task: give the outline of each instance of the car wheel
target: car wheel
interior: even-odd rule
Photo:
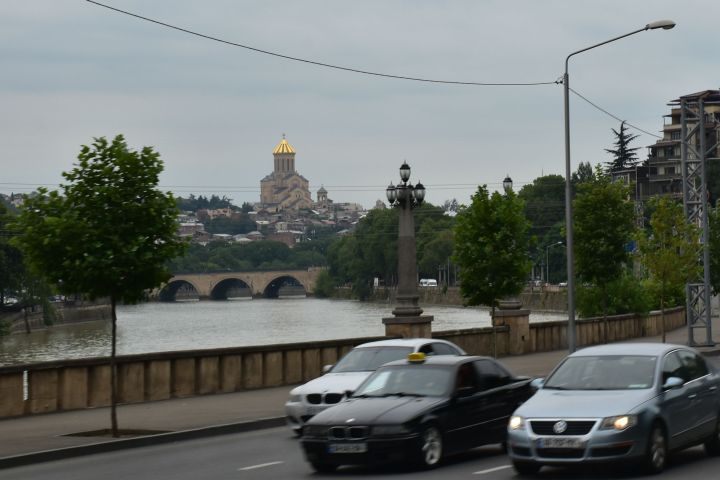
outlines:
[[[312,462],[311,464],[314,470],[319,473],[330,473],[334,472],[337,468],[337,465],[330,464],[326,463],[316,462]]]
[[[513,461],[513,466],[517,473],[522,476],[527,476],[534,475],[538,473],[542,465],[533,462],[519,461]]]
[[[719,414],[716,422],[716,426],[713,435],[704,443],[704,447],[707,454],[711,456],[715,456],[720,455],[720,414]]]
[[[667,441],[665,432],[663,428],[659,423],[655,423],[652,428],[649,438],[643,466],[646,471],[651,474],[656,474],[663,471],[667,462],[668,451],[667,448]]]
[[[427,426],[422,432],[420,439],[420,446],[418,454],[418,464],[424,468],[432,468],[438,465],[442,459],[443,451],[443,441],[441,432],[434,426]]]

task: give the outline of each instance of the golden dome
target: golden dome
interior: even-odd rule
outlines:
[[[283,134],[283,138],[273,151],[273,154],[293,154],[296,152],[295,151],[285,138]]]

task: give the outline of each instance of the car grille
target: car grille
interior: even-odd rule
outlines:
[[[369,433],[369,427],[365,426],[353,426],[349,427],[343,426],[337,426],[329,428],[329,439],[334,440],[358,440],[367,438]]]
[[[307,402],[314,405],[325,404],[336,404],[340,402],[345,395],[338,393],[328,393],[326,394],[308,394],[306,397]]]
[[[584,435],[588,433],[597,422],[594,420],[570,421],[566,421],[567,425],[566,430],[561,433],[556,433],[553,429],[554,425],[560,420],[556,420],[544,421],[534,420],[529,422],[532,429],[535,434],[542,435]]]
[[[538,456],[545,458],[556,458],[560,459],[565,458],[582,458],[585,452],[585,449],[556,449],[537,449]]]

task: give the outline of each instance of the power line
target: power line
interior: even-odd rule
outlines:
[[[480,82],[458,81],[431,79],[388,74],[368,71],[350,67],[345,67],[326,63],[282,54],[238,43],[201,33],[157,20],[146,17],[92,0],[85,0],[89,3],[126,15],[185,33],[217,42],[280,58],[314,65],[329,68],[356,73],[373,76],[429,83],[481,86],[534,86],[560,84],[560,80],[540,82]]]
[[[618,121],[623,122],[628,126],[634,129],[651,136],[660,139],[664,138],[662,137],[635,126],[627,121],[622,119],[599,106],[591,101],[590,100],[573,89],[569,87],[567,88],[577,96],[595,108],[609,116],[614,119]]]

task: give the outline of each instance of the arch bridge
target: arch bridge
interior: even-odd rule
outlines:
[[[152,296],[161,301],[169,301],[199,299],[223,300],[238,298],[275,298],[295,296],[305,296],[313,293],[318,275],[323,269],[318,267],[305,270],[261,271],[243,272],[226,272],[178,274],[169,279],[167,283],[153,292]]]

